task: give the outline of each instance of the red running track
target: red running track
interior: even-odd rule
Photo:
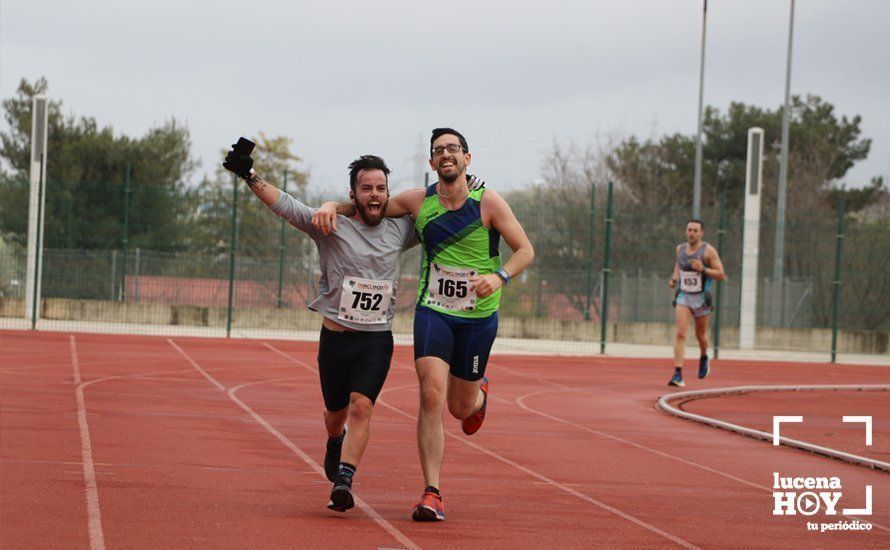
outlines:
[[[702,398],[684,403],[680,407],[684,411],[766,432],[772,433],[772,416],[803,416],[803,423],[782,423],[781,435],[839,451],[884,462],[890,462],[890,391],[859,391],[811,390],[798,392],[786,391],[725,395],[715,399]],[[872,445],[866,444],[864,423],[843,423],[843,416],[872,416]]]
[[[0,546],[4,548],[245,548],[663,548],[890,547],[890,492],[886,474],[674,418],[653,408],[671,373],[670,360],[495,356],[489,366],[492,388],[489,415],[480,433],[464,437],[456,420],[448,418],[443,486],[448,520],[437,524],[414,524],[408,514],[423,489],[413,427],[419,396],[409,348],[397,348],[392,371],[373,415],[371,442],[355,479],[361,507],[340,515],[325,509],[329,486],[321,471],[324,439],[314,343],[95,335],[0,331]],[[843,506],[861,508],[866,484],[873,486],[872,531],[808,532],[807,521],[837,522],[838,516],[773,516],[772,472],[790,476],[838,476],[843,481]],[[715,361],[712,378],[689,381],[687,389],[762,384],[888,383],[888,367]],[[721,410],[722,398],[698,401],[713,415],[744,415],[746,406],[735,402]],[[842,396],[833,407],[844,414],[859,414],[859,395]],[[890,404],[868,403],[877,427],[886,425]],[[752,398],[752,415],[769,405]],[[884,429],[875,432],[876,444],[887,437]]]

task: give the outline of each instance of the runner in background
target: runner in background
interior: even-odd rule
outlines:
[[[694,319],[695,335],[699,345],[700,353],[698,378],[702,379],[708,376],[710,369],[709,365],[707,333],[708,316],[713,309],[712,288],[715,281],[725,280],[723,265],[715,248],[702,240],[704,233],[703,221],[691,218],[686,225],[686,243],[678,245],[676,249],[676,259],[673,274],[669,282],[669,287],[676,290],[674,303],[675,309],[675,318],[674,359],[675,371],[669,382],[671,386],[684,387],[685,383],[682,376],[682,370],[685,353],[685,341],[690,322]]]

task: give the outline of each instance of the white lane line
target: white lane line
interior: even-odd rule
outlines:
[[[224,385],[219,382],[209,374],[189,356],[171,339],[167,337],[166,341],[175,349],[201,374],[209,381],[221,391],[225,391],[226,389]]]
[[[71,359],[76,387],[77,412],[80,435],[83,466],[83,473],[87,505],[90,545],[92,550],[101,550],[105,548],[95,470],[93,460],[89,428],[87,419],[84,394],[84,384],[82,383],[77,352],[75,336],[70,334],[70,347]]]
[[[571,488],[567,485],[552,479],[538,472],[524,466],[510,459],[506,458],[446,429],[444,434],[476,450],[510,466],[550,486],[561,490],[602,509],[635,524],[640,527],[665,538],[685,548],[698,548],[697,546],[671,534],[645,521]],[[416,421],[416,417],[379,399],[378,403],[401,415]]]
[[[476,450],[508,465],[550,486],[561,490],[635,524],[651,532],[661,536],[685,548],[693,549],[698,547],[665,531],[651,524],[580,492],[566,485],[489,450],[464,438],[460,437],[451,431],[446,429],[445,434]],[[382,400],[378,399],[378,403],[401,415],[416,421],[416,417],[389,404]]]
[[[718,470],[676,456],[635,442],[630,440],[592,429],[568,420],[532,408],[525,404],[525,399],[548,393],[571,391],[582,393],[588,393],[583,390],[577,389],[555,389],[536,392],[520,396],[515,401],[516,405],[525,410],[543,417],[601,437],[623,443],[642,450],[707,471],[757,489],[766,489],[763,486]]]
[[[515,370],[499,366],[499,369],[505,369],[530,379],[553,386],[556,390],[546,390],[521,396],[516,400],[516,404],[526,410],[550,419],[602,437],[625,443],[638,448],[727,478],[760,490],[772,492],[772,489],[706,466],[640,444],[605,432],[597,431],[558,417],[531,408],[524,404],[524,399],[545,393],[563,391],[577,392],[599,398],[600,394],[594,393],[584,388],[574,388],[515,371]],[[886,531],[890,530],[886,526],[869,520],[874,527]],[[861,519],[854,516],[846,516],[856,519]]]
[[[524,373],[513,368],[505,366],[489,361],[489,365],[496,366],[498,370],[502,370],[523,378],[529,379],[539,383],[548,385],[555,388],[567,390],[574,390],[578,389],[546,379],[532,375]],[[586,392],[590,395],[595,395],[598,399],[612,401],[625,406],[629,405],[626,400],[613,397],[607,393],[602,392],[597,394]],[[633,387],[635,386],[621,385],[621,387]]]
[[[0,370],[0,374],[12,374],[18,371],[23,371],[39,369],[61,368],[65,368],[69,366],[70,353],[64,355],[64,362],[39,365],[37,361],[29,360],[33,358],[22,358],[29,361],[29,364],[9,367],[4,367]],[[90,367],[109,366],[107,367],[125,366],[129,366],[133,363],[128,360],[115,360],[111,361],[81,361],[81,365]],[[151,354],[147,354],[144,361],[139,361],[143,364],[150,363],[154,364],[159,363],[164,363],[165,361],[157,359],[155,355]],[[173,361],[168,358],[166,362]]]
[[[300,377],[292,377],[270,380],[266,380],[242,384],[226,390],[224,386],[217,381],[170,339],[167,341],[194,367],[223,391],[226,391],[229,398],[246,412],[260,425],[326,480],[326,475],[323,468],[298,446],[275,428],[249,406],[238,398],[236,394],[241,388],[262,384],[268,384],[297,379]],[[362,499],[354,495],[355,504],[377,524],[407,548],[417,550],[421,548],[393,525]],[[311,366],[288,355],[264,343],[267,348],[314,372],[316,371]]]
[[[240,389],[250,386],[272,383],[294,379],[292,378],[253,382],[240,385],[227,390],[228,396],[254,419],[258,423],[295,454],[327,481],[324,468],[320,465],[299,447],[270,424],[250,407],[235,395]],[[376,523],[397,540],[408,548],[419,550],[420,547],[400,531],[360,497],[354,495],[355,504]]]

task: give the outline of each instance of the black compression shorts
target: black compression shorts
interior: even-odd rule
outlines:
[[[322,326],[320,337],[318,360],[321,385],[325,406],[330,411],[338,411],[348,406],[351,392],[356,392],[367,397],[374,403],[382,388],[388,373],[393,352],[393,337],[391,331],[373,332],[334,332]]]

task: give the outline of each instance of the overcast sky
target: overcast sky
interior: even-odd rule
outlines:
[[[387,159],[397,188],[416,183],[419,153],[425,152],[431,127],[451,126],[465,133],[474,156],[472,170],[498,189],[521,187],[538,178],[542,159],[556,139],[590,144],[602,135],[651,137],[673,132],[696,133],[702,0],[504,1],[242,1],[154,0],[150,2],[99,0],[0,0],[0,97],[11,97],[21,78],[48,77],[51,98],[63,100],[64,112],[91,116],[118,132],[137,137],[172,116],[188,125],[195,155],[203,163],[197,174],[212,173],[220,151],[241,135],[290,136],[316,188],[341,189],[347,185],[346,165],[359,154],[374,153]],[[835,105],[840,114],[863,116],[863,135],[874,140],[870,156],[847,175],[847,184],[860,186],[877,174],[890,181],[890,2],[883,0],[797,0],[794,32],[792,94],[816,93]],[[710,0],[708,12],[704,102],[724,110],[732,100],[774,109],[783,103],[789,0]]]

